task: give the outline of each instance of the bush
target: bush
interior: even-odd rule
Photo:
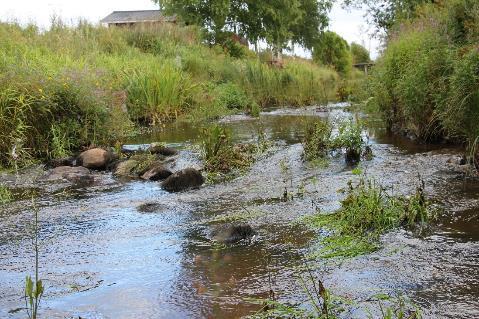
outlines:
[[[318,41],[313,50],[313,57],[314,61],[321,65],[330,66],[334,68],[338,72],[346,76],[351,71],[352,65],[352,58],[349,46],[347,42],[337,34],[331,31],[327,31],[322,33]]]
[[[217,103],[219,103],[223,106],[229,109],[246,110],[251,103],[251,102],[247,96],[244,91],[243,91],[235,84],[229,82],[216,86],[215,91],[216,99]]]

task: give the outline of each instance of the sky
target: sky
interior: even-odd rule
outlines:
[[[138,10],[155,9],[158,7],[150,0],[0,0],[2,2],[0,6],[0,21],[16,21],[22,24],[33,22],[37,24],[43,28],[47,28],[53,16],[61,17],[64,22],[76,22],[80,18],[84,18],[95,23],[113,11],[130,10]],[[366,22],[364,16],[364,12],[360,10],[346,10],[335,4],[330,14],[330,25],[329,29],[339,34],[350,43],[354,41],[363,45],[369,49],[373,58],[377,57],[379,44],[377,40],[370,38],[366,30]],[[307,56],[308,54],[302,50],[298,50],[294,52],[300,55]]]

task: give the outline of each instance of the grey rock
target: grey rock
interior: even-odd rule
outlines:
[[[192,188],[197,188],[204,183],[204,179],[202,175],[198,170],[191,168],[188,168],[178,171],[171,175],[165,180],[162,183],[162,187],[166,190],[170,192],[177,192]]]

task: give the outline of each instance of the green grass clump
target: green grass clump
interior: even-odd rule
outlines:
[[[330,151],[335,150],[345,150],[345,158],[348,163],[356,163],[360,161],[362,152],[365,145],[362,136],[362,126],[359,121],[350,120],[341,123],[338,129],[338,133],[334,136],[331,124],[326,121],[319,121],[309,122],[306,124],[305,135],[303,141],[303,156],[306,161],[320,161],[326,159]]]
[[[331,146],[331,140],[332,128],[328,121],[316,121],[314,122],[310,122],[306,124],[305,134],[303,142],[303,147],[304,151],[303,155],[304,159],[308,161],[312,161],[325,158],[327,156]]]
[[[213,125],[204,129],[203,130],[201,136],[201,147],[205,168],[205,169],[214,180],[221,176],[230,175],[235,172],[240,172],[245,170],[250,167],[253,162],[258,151],[258,145],[254,144],[232,144],[230,131],[219,125]]]
[[[353,257],[375,251],[380,247],[379,240],[382,234],[401,226],[412,228],[425,225],[432,216],[429,202],[425,198],[423,186],[419,187],[414,195],[410,197],[394,197],[387,194],[385,190],[372,181],[362,179],[354,188],[350,182],[347,196],[341,203],[341,207],[338,211],[328,214],[317,214],[306,221],[314,227],[327,228],[332,233],[321,241],[322,247],[318,255],[324,258],[341,257]]]
[[[2,185],[0,185],[0,204],[4,204],[8,203],[13,200],[13,197],[11,191],[6,187]]]

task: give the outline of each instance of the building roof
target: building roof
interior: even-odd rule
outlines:
[[[115,11],[106,17],[99,21],[102,23],[114,24],[117,23],[126,23],[149,22],[160,22],[158,21],[172,22],[176,21],[176,16],[163,16],[160,10],[142,10],[140,11]]]

